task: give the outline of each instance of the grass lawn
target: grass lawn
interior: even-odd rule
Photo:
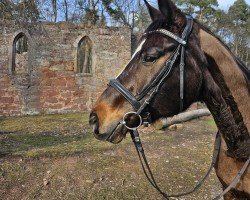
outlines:
[[[4,118],[0,118],[0,199],[75,199],[162,199],[161,195],[157,193],[147,181],[141,169],[136,152],[129,136],[121,144],[115,145],[95,140],[88,126],[88,113],[73,113],[60,115],[46,115]],[[146,154],[156,178],[164,190],[173,193],[189,190],[206,171],[210,163],[216,127],[212,119],[208,117],[183,124],[183,128],[176,130],[157,131],[152,128],[140,130]],[[220,184],[213,173],[199,192],[180,199],[195,199],[200,200],[210,199],[220,192]]]

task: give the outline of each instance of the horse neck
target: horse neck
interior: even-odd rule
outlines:
[[[211,34],[200,28],[200,36],[201,48],[205,54],[207,61],[207,67],[204,71],[205,84],[203,99],[212,113],[219,130],[223,135],[229,149],[235,150],[241,141],[249,140],[250,120],[250,109],[249,105],[250,99],[247,83],[242,72],[239,67],[232,54],[221,41]]]

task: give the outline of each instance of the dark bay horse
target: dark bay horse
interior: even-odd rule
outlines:
[[[178,54],[168,75],[164,80],[158,89],[157,93],[145,109],[151,116],[152,122],[162,117],[170,117],[186,109],[193,103],[199,101],[204,101],[212,114],[219,130],[222,140],[219,156],[215,167],[216,173],[224,188],[228,186],[250,156],[250,138],[249,134],[250,126],[250,75],[249,71],[243,63],[236,58],[221,40],[195,20],[194,20],[189,37],[185,46],[184,59],[185,66],[184,81],[183,87],[181,90],[181,71],[179,65],[182,56]],[[145,33],[153,33],[143,35],[137,49],[130,62],[116,79],[130,92],[132,97],[134,96],[136,101],[142,101],[148,96],[138,97],[152,84],[168,61],[171,60],[179,45],[178,36],[180,39],[187,23],[187,19],[184,13],[177,8],[171,0],[158,0],[159,10],[154,8],[145,0],[148,9],[153,22],[148,28]],[[127,99],[113,87],[109,86],[103,93],[95,105],[90,116],[90,124],[93,128],[95,137],[101,140],[106,140],[113,143],[120,143],[125,136],[128,130],[121,122],[125,114],[134,110],[136,106]],[[250,199],[250,168],[248,167],[237,186],[229,191],[224,197],[224,199]],[[184,91],[183,100],[180,96],[180,90]],[[162,32],[156,30],[167,30],[168,36]],[[131,124],[135,123],[132,118],[129,119]]]

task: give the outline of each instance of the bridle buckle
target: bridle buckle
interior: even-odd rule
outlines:
[[[150,112],[146,112],[144,113],[143,114],[143,118],[142,116],[143,121],[143,125],[144,127],[148,127],[152,122],[151,116]]]

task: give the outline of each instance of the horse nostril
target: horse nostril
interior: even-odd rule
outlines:
[[[98,117],[96,113],[92,112],[90,115],[89,120],[89,124],[92,125],[97,125],[97,124],[99,121]]]

